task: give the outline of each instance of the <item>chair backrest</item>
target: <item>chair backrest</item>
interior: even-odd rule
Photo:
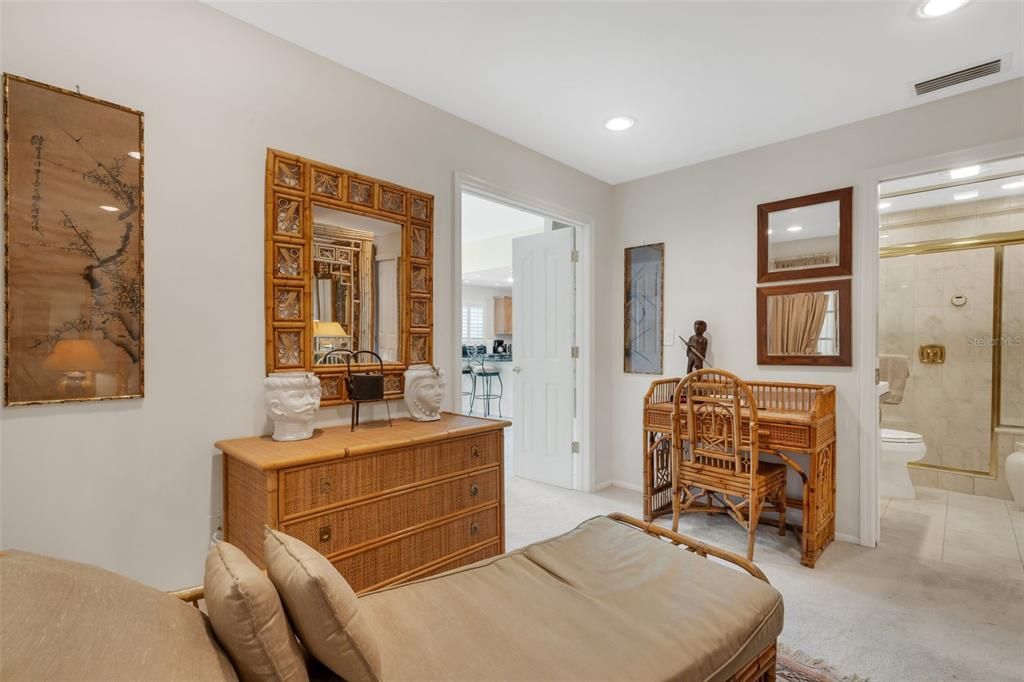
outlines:
[[[675,428],[683,463],[720,470],[732,476],[755,477],[758,463],[758,420],[756,403],[747,384],[731,373],[718,369],[702,369],[685,376],[676,388],[673,400],[673,423],[678,426],[685,420],[685,429]]]
[[[348,365],[353,351],[346,349],[335,349],[326,353],[316,361],[316,365],[339,365],[343,364]]]

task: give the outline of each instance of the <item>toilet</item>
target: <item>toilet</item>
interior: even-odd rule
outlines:
[[[912,484],[907,464],[922,459],[927,451],[923,436],[912,432],[881,428],[881,441],[879,483],[879,493],[882,497],[915,499],[916,494]]]

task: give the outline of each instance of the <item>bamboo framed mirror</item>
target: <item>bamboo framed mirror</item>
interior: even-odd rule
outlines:
[[[842,279],[757,288],[757,361],[759,365],[803,365],[852,366],[851,307],[851,279]]]
[[[758,283],[852,275],[852,210],[853,187],[840,189],[763,204],[757,206]]]
[[[409,365],[432,362],[432,291],[433,196],[338,167],[268,148],[266,161],[265,240],[266,372],[314,371],[321,379],[322,405],[348,403],[343,377],[346,371],[344,350],[370,350],[380,354],[385,366],[385,397],[399,398],[404,393],[403,374]],[[369,367],[352,363],[353,370]]]

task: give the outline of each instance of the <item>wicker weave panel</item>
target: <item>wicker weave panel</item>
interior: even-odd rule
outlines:
[[[809,427],[783,424],[773,424],[760,422],[760,428],[768,432],[767,438],[762,438],[762,442],[771,443],[772,447],[783,449],[789,448],[804,449],[810,447],[810,432]]]
[[[268,523],[267,488],[266,473],[247,466],[230,457],[225,457],[225,477],[227,498],[233,502],[225,508],[225,522],[228,534],[226,539],[243,550],[259,567],[264,568],[263,555],[263,526]]]
[[[817,425],[814,447],[821,448],[830,441],[835,438],[835,420],[833,415],[819,421]]]
[[[655,408],[649,408],[644,411],[644,427],[650,430],[667,431],[671,430],[672,415],[670,410],[659,409]]]
[[[498,507],[471,513],[424,530],[397,538],[359,553],[332,562],[355,591],[363,591],[399,576],[412,572],[423,565],[490,539],[498,537],[500,524]]]
[[[403,492],[298,521],[284,523],[281,528],[287,533],[301,540],[323,554],[329,556],[349,547],[391,535],[438,518],[497,501],[499,497],[500,482],[498,469],[491,469]]]
[[[435,575],[470,565],[477,562],[500,555],[500,547],[498,543],[493,543],[483,548],[475,550],[465,554],[459,555],[432,567],[422,573],[417,573],[415,577],[417,579]]]
[[[285,520],[342,502],[426,480],[480,467],[495,466],[499,462],[502,445],[500,431],[451,441],[400,450],[340,459],[323,464],[286,470],[282,471],[282,518]]]

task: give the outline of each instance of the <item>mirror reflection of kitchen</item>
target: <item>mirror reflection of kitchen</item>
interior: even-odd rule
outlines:
[[[839,236],[840,210],[838,200],[773,212],[769,216],[768,245],[768,272],[774,272],[829,266],[839,264]]]
[[[399,279],[402,242],[401,225],[318,205],[313,205],[313,266],[312,301],[314,325],[313,354],[317,365],[345,364],[346,351],[370,350],[379,354],[384,361],[399,361]]]

